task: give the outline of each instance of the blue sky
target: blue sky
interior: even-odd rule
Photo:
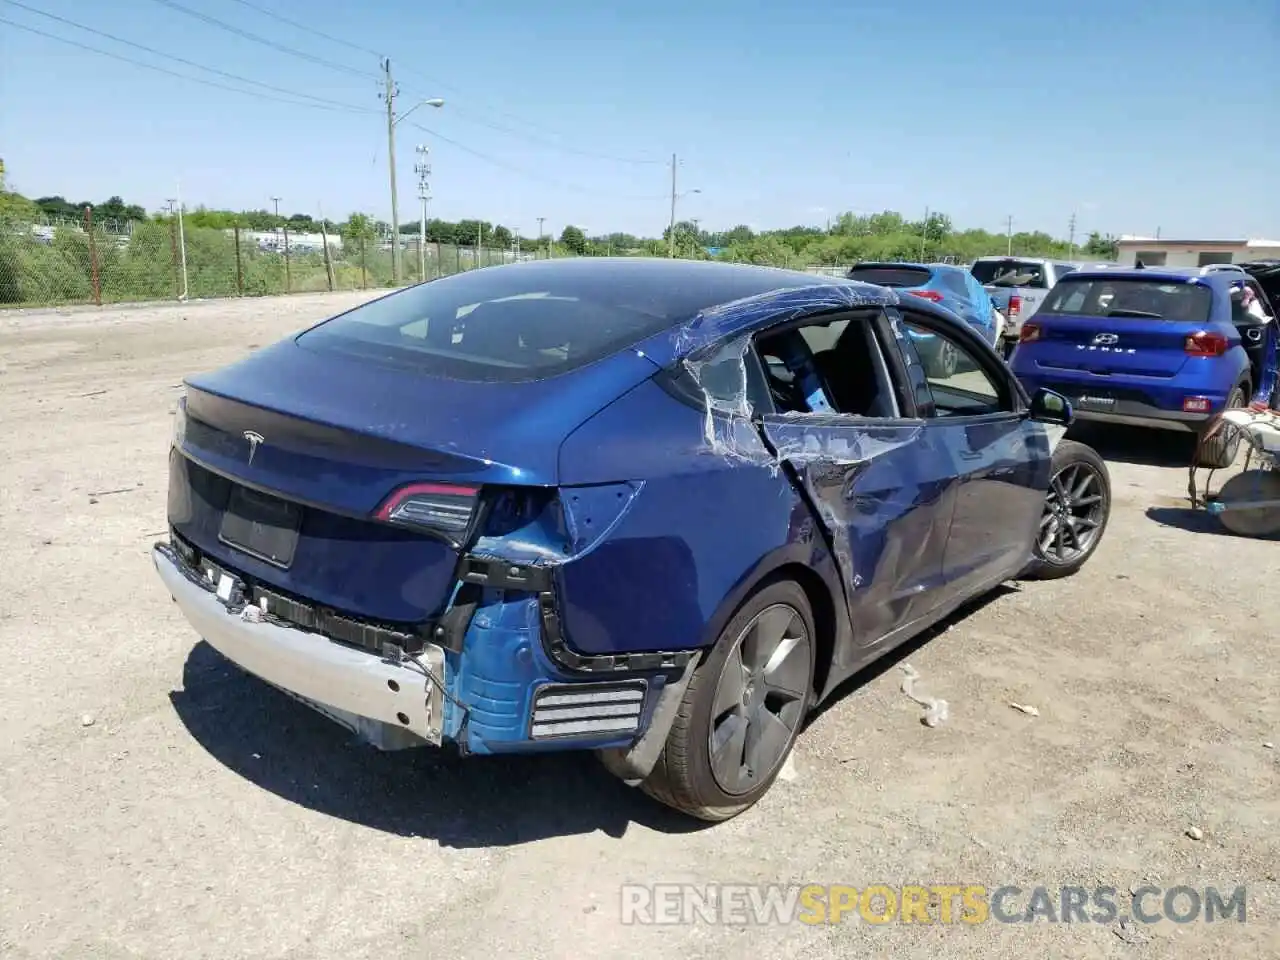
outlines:
[[[536,234],[539,215],[551,231],[573,222],[592,232],[659,233],[669,217],[670,154],[680,154],[679,189],[701,190],[682,199],[677,212],[715,230],[744,222],[758,229],[824,221],[844,210],[945,211],[959,227],[1042,229],[1064,237],[1074,209],[1080,236],[1091,230],[1195,237],[1280,235],[1280,0],[1240,0],[1214,11],[1204,0],[1079,0],[1070,4],[917,2],[694,0],[615,4],[570,0],[515,3],[508,0],[171,0],[186,7],[334,66],[311,62],[218,28],[154,0],[21,0],[27,6],[287,92],[233,93],[120,62],[0,23],[0,149],[11,186],[27,194],[99,200],[114,194],[155,209],[180,186],[187,205],[266,208],[277,194],[283,209],[340,218],[356,208],[389,217],[385,120],[378,95],[379,52],[390,56],[405,108],[426,97],[445,97],[443,109],[421,108],[397,128],[401,219],[417,219],[414,144],[431,146],[433,217],[481,217]],[[0,0],[0,18],[234,88],[244,85],[79,30]],[[370,111],[316,109],[266,98],[304,94]],[[260,6],[344,41],[336,43],[262,15]]]

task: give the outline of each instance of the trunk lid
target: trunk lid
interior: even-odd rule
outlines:
[[[451,594],[460,547],[456,539],[375,521],[374,514],[395,490],[413,483],[437,492],[494,485],[547,487],[556,484],[560,442],[592,413],[657,371],[653,364],[632,352],[622,352],[555,378],[503,383],[451,380],[352,356],[309,350],[289,339],[222,370],[188,379],[185,426],[171,461],[169,515],[173,530],[202,553],[287,594],[355,616],[383,622],[417,623],[439,612]]]
[[[1046,316],[1041,310],[1033,321],[1041,328],[1034,352],[1041,367],[1084,371],[1101,376],[1128,375],[1170,379],[1179,372],[1188,359],[1185,349],[1186,338],[1196,330],[1181,322],[1114,317],[1088,317],[1064,315]]]

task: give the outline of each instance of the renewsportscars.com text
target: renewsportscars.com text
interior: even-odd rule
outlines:
[[[1112,924],[1118,921],[1143,923],[1246,922],[1246,887],[1143,886],[1122,894],[1116,887],[984,885],[975,884],[891,885],[877,884],[863,887],[835,884],[778,885],[760,884],[695,884],[661,883],[623,886],[621,919],[624,924],[676,925],[698,923],[736,925],[800,923],[814,925],[860,922],[876,925],[899,923],[909,924],[1058,923]]]

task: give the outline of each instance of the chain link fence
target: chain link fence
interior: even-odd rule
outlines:
[[[63,221],[52,225],[0,221],[0,308],[135,302],[171,299],[194,299],[386,288],[394,286],[391,241],[371,238],[346,241],[332,234],[318,242],[310,238],[300,241],[284,230],[269,242],[245,229],[180,228],[176,217],[165,221],[96,224],[88,217],[83,224]],[[533,258],[506,250],[455,246],[430,242],[420,251],[417,238],[405,238],[401,251],[402,283],[412,283],[473,269]]]

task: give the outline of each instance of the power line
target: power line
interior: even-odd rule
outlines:
[[[376,79],[375,75],[328,60],[293,48],[234,26],[183,5],[172,0],[154,0],[159,4],[241,37],[291,56],[345,73],[367,79],[372,78]]]
[[[341,38],[330,35],[305,24],[290,19],[267,8],[247,0],[233,0],[241,5],[294,28],[311,34],[328,41],[381,59],[382,53]]]
[[[620,163],[642,165],[658,165],[667,163],[665,159],[619,157],[570,147],[496,123],[483,121],[472,118],[473,122],[559,150],[564,152],[601,160]],[[482,114],[486,112],[506,119],[523,126],[563,139],[553,131],[543,125],[532,123],[519,117],[492,107],[487,111],[478,111],[468,108],[460,110],[455,104],[452,110],[464,114],[471,112]],[[401,67],[401,73],[407,73],[446,93],[452,92],[466,99],[465,91],[452,84],[434,79],[410,67]]]
[[[640,196],[636,195],[621,195],[611,192],[594,191],[538,174],[482,152],[444,136],[429,128],[415,122],[407,121],[409,125],[429,134],[434,138],[491,164],[508,170],[519,175],[538,180],[559,188],[595,196],[605,195],[616,198],[644,200],[661,199],[663,195]]]
[[[665,161],[643,158],[630,158],[584,150],[555,143],[500,124],[472,118],[473,122],[497,131],[510,134],[561,152],[598,160],[623,164],[646,165],[656,165]]]
[[[154,55],[239,82],[294,97],[312,101],[330,108],[366,113],[372,112],[372,108],[365,108],[279,87],[198,63],[112,34],[30,6],[17,0],[0,0],[0,1],[72,27]]]
[[[74,47],[123,62],[128,64],[199,84],[261,99],[268,99],[296,106],[311,107],[318,109],[338,109],[321,104],[275,97],[256,91],[246,90],[209,80],[184,74],[156,65],[147,63],[44,31],[0,16],[1,23]],[[351,108],[344,106],[340,108],[346,110]]]

